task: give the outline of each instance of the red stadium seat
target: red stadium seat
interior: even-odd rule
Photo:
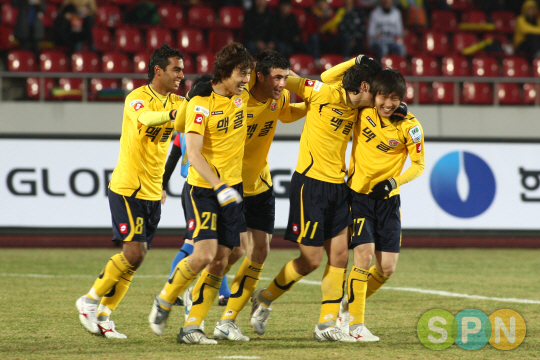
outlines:
[[[466,11],[462,13],[461,18],[461,22],[466,23],[487,23],[487,19],[486,15],[483,11],[473,10],[469,10],[471,11]]]
[[[408,61],[404,58],[397,55],[389,55],[382,58],[381,61],[383,68],[390,68],[398,70],[402,75],[409,75],[410,73],[408,65]]]
[[[184,26],[184,20],[185,16],[183,11],[181,7],[177,6],[169,5],[163,5],[158,8],[158,13],[160,17],[160,25],[173,29],[177,29]]]
[[[40,99],[40,78],[27,78],[27,87],[26,92],[27,96],[31,99]],[[44,78],[44,99],[52,99],[52,91],[55,86],[55,81],[51,78]]]
[[[344,57],[340,55],[336,54],[323,54],[325,55],[321,55],[320,61],[321,71],[323,71],[327,70],[336,65],[345,61]]]
[[[277,7],[279,5],[280,1],[281,0],[267,0],[267,6],[270,7]]]
[[[481,83],[465,82],[463,85],[463,103],[468,104],[490,105],[493,104],[493,95],[492,90],[490,84],[486,83]]]
[[[455,84],[446,82],[433,82],[432,88],[433,90],[433,102],[440,104],[454,104],[454,88]]]
[[[12,7],[9,3],[5,3],[1,5],[0,16],[3,25],[14,26],[16,22],[18,13],[18,8],[14,7]]]
[[[512,83],[502,83],[498,85],[497,95],[499,103],[503,105],[513,105],[522,104],[524,101],[520,95],[520,88],[518,84]]]
[[[417,33],[412,31],[409,31],[404,37],[404,43],[407,49],[407,54],[411,56],[413,56],[421,54],[419,37]]]
[[[94,45],[97,51],[102,52],[110,51],[114,50],[114,46],[112,44],[112,38],[110,33],[108,29],[104,28],[97,27],[93,27],[92,29]]]
[[[535,77],[540,77],[540,58],[534,58],[532,64],[532,68],[534,78]]]
[[[473,4],[471,0],[446,0],[447,4],[454,10],[467,10],[472,8]]]
[[[121,27],[116,29],[115,34],[115,43],[117,48],[123,51],[128,52],[134,52],[143,51],[144,49],[141,32],[138,28],[126,27]]]
[[[95,20],[95,26],[101,26],[109,28],[115,28],[122,24],[122,18],[120,8],[116,6],[107,5],[103,6],[98,6],[96,11]]]
[[[209,29],[215,27],[215,14],[213,9],[209,7],[201,6],[194,6],[189,9],[188,14],[188,24],[190,28]]]
[[[133,58],[133,63],[134,71],[135,73],[139,73],[146,74],[148,71],[148,65],[150,60],[151,54],[146,52],[139,52],[141,53],[136,53]]]
[[[58,7],[55,5],[47,4],[46,7],[45,11],[43,14],[42,22],[44,27],[47,28],[52,28],[54,24],[54,21],[57,16],[58,11]]]
[[[483,56],[479,56],[472,59],[472,75],[482,77],[496,77],[500,75],[497,60],[491,57]]]
[[[299,6],[305,8],[310,8],[314,5],[314,1],[312,0],[292,0],[291,3],[294,6]]]
[[[469,64],[466,58],[460,55],[449,55],[451,56],[446,56],[442,58],[442,76],[469,76],[471,75],[470,71]]]
[[[47,72],[69,72],[69,64],[67,56],[64,52],[54,51],[49,50],[47,51],[43,51],[40,55],[40,71]]]
[[[33,53],[29,51],[23,50],[13,50],[8,53],[8,62],[7,67],[9,71],[18,72],[30,72],[37,71],[37,66],[35,58]]]
[[[289,60],[291,64],[291,68],[293,71],[301,76],[312,75],[317,73],[315,62],[312,56],[304,54],[294,54],[290,56]]]
[[[200,74],[204,74],[209,73],[212,71],[213,64],[215,59],[215,55],[214,53],[210,53],[206,52],[208,53],[201,53],[197,55],[196,60],[196,72]]]
[[[220,8],[219,13],[219,20],[221,27],[229,29],[242,29],[243,25],[244,11],[242,7],[225,6]]]
[[[436,56],[441,56],[449,54],[449,43],[448,36],[444,33],[439,32],[435,31],[426,31],[423,36],[422,41],[424,53]]]
[[[123,79],[122,80],[122,89],[126,91],[127,92],[129,92],[142,86],[148,85],[148,81],[145,79],[133,79],[125,78]]]
[[[539,94],[537,86],[537,84],[529,83],[527,83],[523,85],[523,95],[524,103],[532,105],[532,104],[536,104],[539,99]]]
[[[492,11],[491,16],[495,25],[496,30],[499,31],[509,33],[513,33],[515,28],[515,14],[510,11]]]
[[[55,98],[59,99],[70,100],[82,100],[83,83],[83,79],[77,78],[59,78],[59,88],[68,93],[64,94],[55,94]]]
[[[305,28],[306,23],[307,19],[306,11],[302,8],[293,7],[291,10],[291,14],[292,13],[295,15],[298,25],[301,30]]]
[[[412,76],[440,76],[440,69],[437,61],[434,57],[428,56],[417,56],[412,58],[411,62],[412,66]]]
[[[97,54],[93,52],[76,52],[72,54],[71,63],[72,71],[75,72],[90,73],[94,73],[101,72],[101,67],[100,60]]]
[[[151,50],[158,49],[162,43],[173,44],[173,37],[170,30],[165,28],[160,28],[154,27],[156,28],[151,28],[147,30],[146,35],[146,48]]]
[[[93,94],[94,93],[101,91],[105,89],[117,89],[119,88],[118,81],[115,79],[104,79],[92,78],[90,82],[90,90]]]
[[[190,54],[184,54],[184,60],[183,58],[184,66],[184,74],[191,74],[195,73],[195,66],[192,58]]]
[[[458,32],[453,35],[453,50],[457,53],[461,53],[463,49],[475,44],[479,42],[478,38],[475,34],[471,33],[462,32]]]
[[[178,46],[181,51],[192,53],[196,53],[203,52],[208,50],[205,41],[204,36],[201,30],[197,29],[183,29],[179,30],[177,36]]]
[[[503,76],[508,77],[527,77],[531,76],[529,65],[528,61],[526,59],[518,57],[508,57],[503,59],[502,63],[503,69]]]
[[[418,90],[419,91],[415,92],[415,83],[406,81],[406,94],[403,100],[408,103],[414,103],[418,99],[418,103],[425,104],[429,104],[434,103],[427,83],[423,82],[418,83]]]
[[[335,8],[339,8],[344,6],[344,0],[327,0],[327,1],[331,7]]]
[[[433,10],[431,16],[431,23],[432,25],[430,29],[443,32],[451,32],[457,30],[457,19],[454,11],[448,10]]]
[[[128,56],[124,53],[112,52],[102,54],[102,60],[103,72],[108,73],[127,73],[131,72],[131,68],[130,63]]]
[[[210,51],[217,52],[225,46],[234,40],[234,35],[232,31],[224,30],[211,30],[208,35],[209,41],[208,47]]]
[[[8,50],[14,48],[15,48],[15,39],[13,31],[13,27],[0,25],[0,50]]]

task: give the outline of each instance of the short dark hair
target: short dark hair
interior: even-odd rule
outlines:
[[[204,74],[204,75],[197,76],[193,82],[192,87],[193,87],[199,83],[202,82],[207,82],[211,81],[213,77],[212,74]]]
[[[372,70],[364,66],[359,65],[355,65],[346,70],[342,80],[343,88],[347,91],[353,92],[354,94],[358,94],[360,86],[364,81],[371,85],[375,76]]]
[[[377,74],[374,79],[372,83],[370,88],[370,92],[375,96],[378,94],[387,94],[385,95],[395,94],[399,96],[402,101],[406,94],[406,82],[402,74],[398,70],[392,69],[384,69]]]
[[[169,45],[164,43],[160,48],[155,50],[152,54],[149,61],[148,66],[148,82],[152,83],[155,75],[155,71],[154,69],[156,65],[165,70],[169,63],[169,58],[176,57],[180,59],[184,59],[184,55],[183,55],[176,49],[171,48]]]
[[[257,55],[256,58],[255,72],[258,73],[258,72],[262,73],[265,78],[269,75],[273,67],[274,68],[282,69],[286,70],[292,68],[289,60],[279,53],[271,50],[264,50]]]
[[[237,68],[241,71],[252,71],[254,64],[253,59],[247,50],[242,44],[236,42],[232,42],[225,46],[216,54],[213,66],[213,83],[217,84],[230,77],[235,69]]]

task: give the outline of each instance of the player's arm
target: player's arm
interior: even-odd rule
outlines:
[[[180,135],[178,134],[173,142],[173,146],[166,162],[165,166],[165,170],[163,175],[162,186],[162,197],[161,201],[162,205],[165,204],[167,196],[166,193],[166,189],[171,176],[175,169],[178,162],[182,155],[181,148],[179,140]]]
[[[216,175],[206,160],[202,155],[203,142],[204,138],[201,134],[194,132],[189,132],[185,134],[186,142],[186,152],[191,164],[195,169],[200,176],[201,176],[214,188],[222,183],[221,179]]]
[[[294,122],[303,118],[307,115],[307,104],[304,102],[297,103],[290,103],[282,112],[279,116],[279,120],[283,123],[290,123]]]
[[[185,133],[186,113],[188,103],[187,99],[184,98],[178,108],[176,113],[175,124],[174,122],[175,130],[179,133]]]
[[[321,78],[322,82],[333,85],[340,83],[345,73],[348,69],[356,64],[356,58],[346,61],[335,66],[325,71],[321,74]]]
[[[175,109],[168,111],[146,111],[141,113],[137,119],[141,123],[149,127],[162,125],[172,120],[175,120],[177,109]]]
[[[422,127],[416,120],[413,126],[406,128],[407,132],[404,137],[407,139],[407,148],[408,154],[411,160],[411,166],[404,172],[395,178],[397,186],[405,184],[417,178],[423,173],[425,166],[425,161],[424,140]],[[414,117],[410,112],[407,117]],[[411,121],[410,119],[405,121]]]

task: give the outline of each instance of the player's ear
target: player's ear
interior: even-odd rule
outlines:
[[[257,81],[262,82],[264,82],[265,79],[263,74],[261,72],[257,72],[256,74],[257,78]]]
[[[370,89],[370,84],[365,81],[364,80],[361,84],[361,90],[364,92],[368,92]]]

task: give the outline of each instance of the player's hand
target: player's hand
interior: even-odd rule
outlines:
[[[371,70],[373,74],[376,74],[382,70],[382,67],[380,63],[375,59],[371,57],[362,54],[357,56],[356,60],[356,64],[367,68]]]
[[[235,189],[229,187],[224,183],[222,183],[217,186],[213,188],[216,194],[218,201],[222,207],[229,207],[234,206],[241,203],[243,200],[241,196]]]
[[[162,190],[162,193],[161,204],[164,205],[166,201],[167,196],[166,191],[167,190]]]
[[[202,81],[193,86],[187,94],[186,98],[189,100],[196,96],[206,97],[211,95],[213,90],[211,81],[204,82],[206,81]]]
[[[406,118],[408,112],[408,108],[406,103],[405,102],[401,102],[400,106],[396,109],[390,117],[390,120],[394,121],[398,121],[403,120]]]
[[[390,179],[382,181],[377,184],[373,187],[371,191],[368,195],[371,199],[376,200],[382,200],[388,196],[392,190],[393,190],[398,186],[393,178],[390,178]]]

